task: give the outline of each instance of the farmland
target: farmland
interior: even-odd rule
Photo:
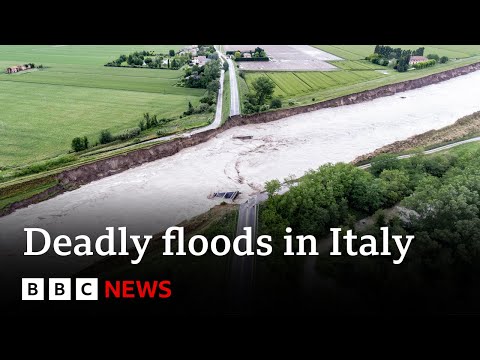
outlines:
[[[440,56],[446,56],[450,58],[465,58],[473,56],[480,55],[480,45],[390,45],[391,47],[396,48],[409,49],[414,50],[421,46],[425,47],[424,54],[436,54]],[[314,45],[314,47],[338,56],[346,60],[356,60],[363,59],[367,56],[373,53],[374,45]]]
[[[0,150],[0,170],[20,167],[38,161],[64,154],[69,151],[72,138],[76,136],[87,136],[94,143],[102,129],[108,129],[115,132],[136,126],[144,113],[158,114],[159,117],[176,117],[186,110],[190,100],[195,107],[204,93],[203,89],[192,89],[175,86],[184,71],[178,70],[160,70],[104,67],[103,64],[116,58],[119,54],[146,49],[164,53],[172,49],[177,50],[183,47],[178,45],[154,46],[146,45],[126,46],[0,46],[0,106],[2,110],[0,120],[0,135],[2,139],[2,146]],[[15,74],[3,74],[3,69],[9,66],[28,62],[44,65],[45,69],[22,72]],[[186,127],[195,126],[195,118],[189,118]],[[181,121],[175,119],[175,129],[182,130]],[[205,124],[204,115],[197,120]]]
[[[425,54],[434,53],[441,56],[448,56],[451,60],[444,64],[439,64],[431,68],[400,73],[388,67],[380,66],[364,60],[365,57],[373,53],[374,45],[314,45],[319,49],[329,52],[345,60],[328,61],[338,69],[331,71],[291,71],[287,72],[251,71],[245,71],[244,75],[247,85],[251,88],[252,81],[261,76],[266,76],[275,82],[274,95],[281,98],[284,106],[297,106],[325,100],[398,82],[417,78],[480,61],[480,46],[468,45],[464,46],[450,45],[425,46]],[[395,47],[401,47],[407,49],[415,49],[424,45],[391,45]],[[248,90],[240,92],[244,97]]]
[[[246,77],[248,85],[259,76],[266,75],[276,83],[275,93],[277,96],[286,97],[335,87],[348,85],[363,82],[367,80],[378,78],[383,76],[380,72],[374,71],[330,71],[328,72],[276,72],[254,73],[248,73]]]

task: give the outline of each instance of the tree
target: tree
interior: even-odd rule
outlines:
[[[400,72],[405,72],[408,70],[409,66],[409,64],[410,56],[403,56],[398,60],[397,67],[397,71]]]
[[[272,196],[281,189],[281,184],[279,180],[275,179],[268,181],[265,184],[265,189],[269,195],[270,196]]]
[[[383,206],[387,207],[392,206],[401,200],[406,196],[409,195],[409,187],[408,189],[409,179],[408,174],[401,170],[385,170],[380,174],[380,178],[383,182],[385,186],[385,198]]]
[[[432,59],[438,61],[439,61],[440,58],[439,57],[437,54],[429,54],[428,53],[427,58],[431,60]]]
[[[412,55],[421,56],[425,55],[424,54],[424,50],[425,48],[423,47],[421,47],[419,48],[414,51],[413,51]]]
[[[213,80],[209,82],[207,86],[207,90],[211,93],[218,93],[218,91],[220,87],[219,81],[215,80]]]
[[[106,129],[101,131],[99,140],[101,144],[105,144],[109,143],[113,141],[113,137],[111,133],[108,129]]]
[[[223,64],[223,69],[225,72],[228,71],[229,67],[229,65],[227,61],[226,60]]]
[[[252,82],[252,86],[255,92],[255,95],[257,99],[259,105],[263,105],[264,104],[266,99],[270,98],[273,94],[275,87],[275,83],[269,78],[265,76],[260,76]]]
[[[235,57],[236,59],[241,58],[242,55],[240,51],[236,51],[235,53]]]
[[[374,158],[371,162],[370,172],[374,175],[377,176],[385,170],[390,170],[399,169],[401,165],[400,164],[400,160],[396,158],[396,156],[392,154],[381,154]]]
[[[439,60],[439,62],[443,64],[444,63],[448,62],[449,58],[446,56],[442,56]]]
[[[270,103],[270,108],[273,109],[277,109],[282,107],[282,102],[280,98],[276,97],[277,98],[273,98]]]
[[[79,138],[81,137],[75,137],[72,141],[72,142],[71,146],[74,151],[77,152],[84,150],[88,148],[88,141],[87,137]]]
[[[169,49],[169,56],[173,57],[174,55],[175,57],[175,50],[171,49],[170,51]]]
[[[84,149],[88,149],[89,141],[88,143],[88,139],[85,135],[83,138],[83,141]]]
[[[144,60],[147,65],[151,65],[149,64],[151,63],[154,61],[150,58],[145,58],[145,60]]]
[[[188,110],[185,112],[184,113],[185,115],[189,115],[193,114],[195,110],[191,102],[189,100],[188,106]]]
[[[203,73],[205,86],[211,82],[213,80],[219,78],[220,74],[220,64],[219,60],[212,60],[205,65]]]

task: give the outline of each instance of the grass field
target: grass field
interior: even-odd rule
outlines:
[[[371,71],[339,71],[317,72],[282,72],[246,73],[247,86],[258,77],[266,75],[275,82],[276,86],[275,91],[275,95],[286,98],[297,95],[311,93],[319,90],[354,84],[381,77],[386,76],[377,71],[369,70]]]
[[[230,114],[230,88],[229,71],[226,71],[224,77],[223,100],[222,98],[222,124],[227,120]]]
[[[103,67],[105,63],[119,56],[137,50],[153,50],[164,53],[171,49],[180,49],[180,45],[154,46],[149,45],[127,46],[36,46],[0,46],[0,109],[0,136],[2,143],[0,150],[0,169],[20,166],[56,156],[69,151],[72,138],[76,136],[88,136],[91,142],[95,142],[100,131],[107,128],[114,132],[136,126],[145,112],[156,114],[161,118],[180,115],[187,107],[190,100],[195,106],[205,91],[199,89],[190,89],[174,86],[184,71],[119,68]],[[9,66],[28,62],[45,65],[46,69],[23,72],[16,74],[3,74],[3,69]],[[199,122],[205,123],[203,117]],[[189,122],[188,127],[195,126]],[[194,123],[195,119],[188,119]]]
[[[423,46],[425,48],[424,55],[432,54],[436,54],[440,56],[446,56],[450,58],[463,58],[480,55],[480,45],[389,45],[394,48],[411,49],[416,49]],[[373,53],[375,45],[312,45],[315,47],[338,56],[346,60],[356,60],[363,59],[367,56]]]

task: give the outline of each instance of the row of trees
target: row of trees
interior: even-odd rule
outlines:
[[[122,141],[138,137],[142,131],[164,125],[173,120],[173,119],[164,118],[158,119],[157,115],[150,115],[148,112],[144,114],[137,127],[126,129],[116,134],[112,134],[110,130],[106,129],[102,130],[99,135],[98,142],[90,146],[88,138],[86,136],[82,137],[76,137],[72,140],[71,147],[73,151],[77,152],[85,150],[92,146],[96,146],[99,144],[107,144],[118,140]]]
[[[407,54],[414,56],[423,56],[424,54],[424,47],[419,47],[418,49],[414,50],[403,50],[400,48],[393,48],[389,46],[383,45],[376,45],[374,50],[374,54],[377,54],[384,58],[389,59],[387,60],[394,59],[398,59]]]
[[[428,53],[427,58],[431,60],[435,60],[435,61],[440,63],[444,63],[448,62],[449,58],[446,56],[439,57],[439,55],[435,54],[429,54]]]
[[[125,66],[124,63],[131,67],[142,67],[146,66],[150,68],[159,68],[178,69],[181,67],[191,59],[191,54],[175,55],[176,54],[174,50],[170,50],[168,54],[156,54],[152,51],[145,51],[134,52],[128,55],[121,55],[116,59],[104,65],[118,67]],[[165,64],[165,59],[167,60]]]

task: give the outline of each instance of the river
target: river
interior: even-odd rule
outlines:
[[[363,103],[322,110],[294,116],[270,123],[233,128],[198,146],[186,149],[173,156],[155,161],[83,186],[78,189],[17,211],[0,219],[0,264],[14,266],[19,259],[24,261],[25,239],[23,227],[40,227],[49,231],[53,236],[61,234],[87,234],[91,236],[105,234],[105,226],[127,226],[130,234],[152,234],[206,211],[220,201],[206,198],[212,192],[238,190],[243,192],[237,202],[244,201],[250,194],[260,190],[265,181],[276,178],[282,179],[290,175],[299,176],[308,170],[329,162],[350,161],[358,156],[390,143],[432,129],[450,125],[460,117],[480,110],[480,71],[440,83]],[[46,269],[60,263],[70,271],[78,270],[94,261],[95,257],[61,257],[54,255],[28,257],[29,267]],[[233,139],[237,136],[253,136],[250,140]]]

